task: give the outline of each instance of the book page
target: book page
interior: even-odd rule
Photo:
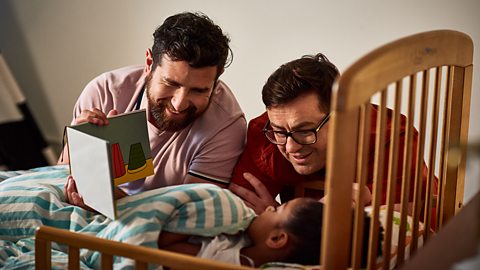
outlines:
[[[128,182],[144,178],[154,173],[153,166],[153,160],[151,154],[146,118],[146,114],[145,110],[139,110],[115,116],[109,118],[109,125],[103,126],[98,126],[88,123],[77,125],[71,127],[77,130],[105,140],[110,143],[112,173],[115,185],[119,185]]]
[[[110,156],[110,149],[109,142],[95,137],[69,127],[67,127],[67,134],[69,150],[71,174],[75,180],[78,192],[83,198],[85,204],[111,219],[115,219],[116,215],[116,210],[115,206],[113,188],[114,188],[111,168],[109,160]]]

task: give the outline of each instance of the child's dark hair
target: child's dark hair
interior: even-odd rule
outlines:
[[[364,212],[363,238],[362,245],[361,263],[361,267],[363,268],[367,267],[368,257],[368,249],[370,234],[370,228],[372,219],[371,218],[368,214]],[[380,225],[377,245],[377,257],[381,256],[382,254],[383,231],[383,227],[381,226]],[[352,231],[352,247],[353,245],[353,229]]]
[[[291,217],[283,226],[288,233],[293,243],[289,256],[283,262],[309,265],[318,265],[320,261],[320,253],[323,216],[323,204],[316,200],[311,198],[304,198],[303,202],[291,212]],[[365,267],[367,263],[368,253],[369,232],[371,218],[366,213],[364,216],[362,255],[361,261],[362,267]],[[381,255],[382,237],[382,228],[380,228],[380,234],[378,238],[378,256]]]
[[[291,212],[291,217],[283,226],[288,233],[293,243],[290,254],[289,255],[285,262],[290,263],[296,263],[308,265],[315,265],[319,263],[320,257],[320,249],[323,213],[323,204],[311,198],[305,198],[303,202]]]

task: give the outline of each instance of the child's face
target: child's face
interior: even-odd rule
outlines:
[[[301,204],[304,198],[297,198],[292,200],[277,207],[270,206],[261,214],[254,219],[248,229],[248,233],[252,241],[255,243],[263,241],[268,237],[270,232],[275,229],[281,229],[283,224],[288,220],[291,216],[292,211]]]

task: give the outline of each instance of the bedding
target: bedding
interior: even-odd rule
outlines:
[[[400,226],[401,214],[399,211],[394,210],[392,218],[393,223],[392,227],[391,244],[391,248],[390,252],[391,256],[390,266],[389,269],[394,269],[396,265],[398,251]],[[412,236],[413,220],[411,216],[407,215],[407,219],[405,237],[405,259],[408,259],[410,252],[410,247],[412,243]],[[385,229],[387,222],[387,215],[386,217],[387,210],[387,206],[383,204],[380,208],[379,215],[380,223]],[[424,227],[423,223],[419,223],[419,230],[418,247],[423,247],[423,241]],[[383,268],[383,262],[380,256],[377,261],[377,269]],[[373,211],[373,207],[366,207],[365,210],[371,217]],[[383,234],[386,233],[384,229]],[[385,237],[382,238],[385,239]]]
[[[213,236],[221,233],[234,234],[247,228],[255,214],[250,208],[246,207],[242,200],[229,191],[210,184],[193,184],[167,187],[149,191],[117,200],[118,219],[112,220],[100,215],[66,203],[62,188],[69,174],[68,167],[56,165],[26,171],[0,172],[0,268],[11,269],[19,269],[34,268],[34,231],[41,224],[122,242],[156,248],[158,236],[162,230],[204,236]],[[66,247],[52,243],[52,268],[64,269],[68,256]],[[100,253],[81,249],[80,253],[82,269],[99,268]],[[129,259],[114,257],[114,268],[133,268],[133,262]]]

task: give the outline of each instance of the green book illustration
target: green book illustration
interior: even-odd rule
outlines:
[[[154,173],[153,164],[149,141],[145,110],[140,110],[109,118],[109,125],[101,126],[87,123],[71,126],[66,128],[70,162],[70,171],[76,182],[77,188],[87,205],[108,217],[114,219],[116,214],[113,192],[115,186],[132,181],[144,178]]]

